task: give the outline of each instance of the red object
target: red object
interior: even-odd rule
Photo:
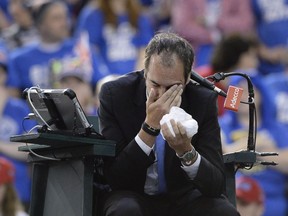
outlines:
[[[261,187],[259,185],[257,181],[250,177],[243,176],[236,179],[236,197],[241,200],[247,203],[251,203],[255,202],[261,204],[264,202],[264,194]]]
[[[227,93],[227,96],[224,103],[224,108],[234,111],[238,111],[239,105],[240,105],[241,97],[243,93],[243,89],[238,87],[233,86],[229,86]]]
[[[0,185],[8,183],[12,183],[14,180],[15,173],[15,169],[12,163],[5,159],[1,157],[0,160]]]

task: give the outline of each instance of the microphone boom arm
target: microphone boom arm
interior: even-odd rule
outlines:
[[[254,90],[252,82],[250,78],[247,74],[237,72],[233,72],[227,73],[219,72],[221,73],[216,73],[213,75],[206,78],[210,78],[216,82],[220,82],[218,81],[223,80],[227,77],[236,75],[244,77],[247,81],[248,89],[248,95],[249,115],[249,126],[248,133],[247,150],[251,151],[255,151],[256,135],[257,133],[256,126],[255,122],[257,121],[256,114],[256,109],[254,101]]]

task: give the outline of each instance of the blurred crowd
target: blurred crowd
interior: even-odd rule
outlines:
[[[42,88],[70,88],[75,91],[80,102],[87,115],[97,115],[98,102],[97,97],[103,83],[130,72],[144,68],[145,48],[155,33],[163,31],[174,32],[187,39],[193,46],[196,58],[193,69],[204,77],[220,72],[235,72],[244,73],[250,76],[255,89],[255,105],[257,109],[257,130],[256,151],[265,152],[278,152],[280,156],[270,159],[278,162],[279,166],[254,166],[251,170],[238,170],[236,180],[241,182],[243,177],[250,177],[264,194],[257,201],[261,206],[259,215],[269,216],[274,215],[280,216],[288,215],[287,177],[288,171],[288,12],[288,0],[133,0],[0,0],[0,155],[12,163],[15,174],[13,178],[16,193],[27,212],[29,208],[31,181],[31,167],[26,162],[26,153],[16,151],[19,144],[9,143],[10,136],[24,133],[27,128],[32,128],[34,124],[23,126],[23,120],[30,111],[21,93],[27,88],[38,85]],[[247,104],[240,104],[238,113],[223,109],[224,98],[219,96],[219,122],[222,129],[223,141],[223,154],[246,149],[249,123],[249,110]],[[238,77],[230,77],[215,84],[226,91],[230,85],[239,86],[245,90],[241,100],[246,101],[248,97],[247,83]],[[244,195],[246,199],[239,200],[239,211],[246,210],[256,196],[253,191]],[[3,205],[0,198],[0,215],[5,215]],[[0,181],[2,184],[2,172],[0,168]]]

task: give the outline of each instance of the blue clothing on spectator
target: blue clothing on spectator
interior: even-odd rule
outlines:
[[[267,92],[267,97],[264,97],[271,100],[271,103],[269,103],[270,109],[268,114],[267,112],[266,119],[269,121],[276,121],[282,124],[287,128],[288,128],[288,105],[287,100],[288,102],[288,77],[286,74],[279,73],[275,74],[271,74],[264,77],[263,81],[266,88],[265,88]]]
[[[138,49],[146,46],[153,35],[153,26],[147,16],[140,15],[138,19],[138,29],[134,29],[129,22],[128,15],[124,14],[118,17],[117,27],[115,28],[108,24],[105,24],[103,12],[99,9],[91,6],[87,6],[82,11],[79,17],[78,23],[75,34],[79,35],[80,32],[87,31],[89,35],[89,40],[93,47],[97,49],[105,61],[108,67],[110,73],[117,74],[124,74],[135,69],[138,56]]]
[[[254,13],[255,17],[256,25],[258,36],[261,42],[270,48],[278,46],[283,46],[288,48],[288,0],[252,0],[252,9]],[[260,72],[264,74],[284,72],[284,65],[279,63],[279,64],[270,63],[266,61],[261,61],[260,68]]]
[[[42,88],[49,88],[54,87],[57,80],[57,77],[60,73],[78,70],[83,73],[84,78],[89,80],[92,85],[95,85],[98,80],[106,74],[105,70],[100,70],[100,61],[94,53],[91,53],[90,58],[90,65],[86,64],[83,64],[83,58],[87,57],[86,54],[82,55],[81,48],[79,48],[73,40],[65,40],[56,50],[50,51],[45,50],[38,44],[29,45],[12,52],[8,66],[9,70],[7,85],[22,90],[29,87],[38,85]],[[83,67],[88,67],[88,70],[84,70]]]
[[[5,18],[11,19],[11,16],[8,9],[8,4],[9,4],[8,0],[1,0],[0,3],[0,9],[5,13],[3,14],[7,17]]]
[[[2,115],[0,117],[0,140],[4,141],[9,142],[11,136],[15,135],[24,134],[25,130],[29,131],[35,124],[35,122],[28,120],[23,123],[24,128],[22,128],[22,122],[24,117],[28,115],[29,111],[27,104],[23,100],[14,98],[8,98],[4,107]],[[13,159],[5,155],[0,154],[0,155],[5,157],[11,161],[14,165],[16,170],[15,177],[15,184],[17,192],[21,200],[26,203],[30,201],[31,179],[30,177],[31,173],[30,167],[26,162]],[[13,145],[13,143],[10,144]]]
[[[140,0],[141,4],[144,6],[152,6],[155,0]]]

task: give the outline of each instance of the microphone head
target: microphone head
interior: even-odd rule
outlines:
[[[226,99],[225,98],[224,104],[224,108],[227,109],[237,112],[240,104],[241,98],[243,93],[243,89],[238,87],[233,86],[229,86]]]

